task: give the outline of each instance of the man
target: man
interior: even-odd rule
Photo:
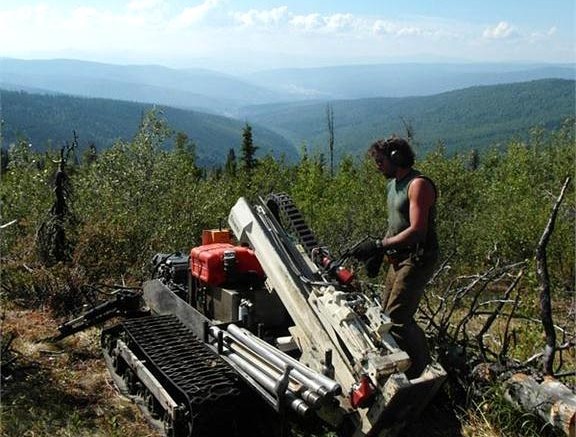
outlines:
[[[383,254],[390,265],[386,278],[385,290],[382,296],[382,306],[385,313],[389,315],[393,323],[391,333],[399,345],[411,358],[412,364],[406,373],[408,378],[418,377],[430,362],[429,350],[424,332],[417,324],[414,318],[426,284],[432,276],[437,259],[438,243],[435,227],[435,208],[437,193],[434,183],[418,171],[412,168],[415,156],[408,142],[400,137],[392,137],[385,140],[378,140],[370,146],[368,153],[375,162],[379,171],[389,180],[387,189],[388,231],[383,239],[369,239],[357,246],[352,255],[362,261],[366,261],[369,274],[376,276]]]

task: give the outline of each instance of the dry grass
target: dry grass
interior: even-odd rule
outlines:
[[[4,309],[2,324],[2,336],[12,333],[16,336],[10,347],[17,361],[3,369],[0,404],[0,437],[38,436],[87,437],[159,437],[159,433],[151,428],[135,405],[120,395],[113,385],[101,355],[99,344],[100,328],[94,328],[74,335],[56,344],[44,340],[57,333],[57,323],[47,311],[21,309]],[[455,409],[447,397],[442,395],[426,409],[418,420],[411,423],[403,437],[441,437],[556,436],[553,430],[547,429],[542,433],[537,420],[524,416],[507,405],[497,396],[490,397],[484,402],[466,411]],[[300,436],[311,436],[308,432],[295,433]],[[327,436],[332,434],[313,434]]]
[[[112,384],[99,349],[99,330],[95,328],[76,335],[58,344],[53,344],[43,340],[57,333],[57,324],[46,311],[5,310],[1,334],[15,333],[16,337],[11,346],[17,360],[3,371],[0,404],[0,435],[4,437],[39,436],[82,436],[91,437],[124,436],[155,437],[160,435],[152,430],[135,405],[120,395]]]

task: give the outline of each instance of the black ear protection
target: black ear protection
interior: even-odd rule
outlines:
[[[397,166],[404,167],[406,167],[406,161],[407,161],[404,155],[397,149],[394,149],[389,151],[389,158],[392,163]]]

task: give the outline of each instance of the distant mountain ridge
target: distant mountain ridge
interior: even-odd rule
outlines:
[[[434,63],[402,63],[398,64],[350,65],[332,67],[280,69],[258,72],[245,76],[246,80],[279,92],[289,92],[294,95],[300,92],[303,96],[330,99],[352,99],[376,97],[402,97],[432,95],[448,91],[483,85],[492,85],[552,78],[569,79],[576,79],[576,66],[569,64],[536,64],[476,63],[465,64],[459,63],[438,64]]]
[[[421,152],[425,152],[436,146],[440,142],[444,143],[448,151],[486,148],[500,142],[507,142],[513,137],[526,138],[531,127],[557,128],[566,118],[575,117],[576,81],[559,79],[544,79],[529,82],[473,87],[428,96],[397,98],[378,98],[263,105],[245,108],[241,114],[246,120],[266,126],[296,144],[306,143],[309,150],[326,150],[328,138],[326,110],[329,104],[334,115],[335,155],[341,156],[346,154],[356,156],[364,152],[368,144],[380,137],[394,134],[404,134],[407,123],[413,130]]]
[[[208,166],[221,165],[226,159],[229,151],[232,147],[239,156],[245,122],[217,115],[157,105],[107,99],[78,97],[65,95],[50,95],[4,90],[0,89],[1,115],[4,123],[2,132],[3,146],[7,147],[21,138],[26,138],[33,146],[35,150],[43,150],[47,148],[58,148],[72,141],[74,132],[78,134],[80,152],[92,143],[100,150],[108,147],[118,140],[130,141],[137,132],[142,115],[153,108],[166,120],[170,128],[177,132],[186,133],[196,146],[196,154],[201,165]],[[267,154],[293,161],[298,157],[297,151],[284,137],[256,124],[252,124],[254,144],[259,147],[257,157]]]
[[[414,131],[418,154],[424,154],[441,143],[451,152],[474,149],[481,150],[499,143],[507,143],[511,138],[525,139],[532,127],[556,128],[568,118],[575,118],[576,80],[544,79],[533,81],[501,85],[479,86],[427,96],[304,101],[250,106],[242,109],[237,119],[211,114],[157,105],[171,128],[187,134],[197,145],[196,151],[201,165],[222,165],[232,147],[239,153],[242,128],[248,123],[253,127],[254,141],[259,148],[259,156],[270,154],[277,157],[284,156],[289,162],[298,159],[298,152],[304,143],[309,151],[327,154],[328,135],[326,111],[329,104],[334,115],[335,153],[337,160],[345,155],[361,156],[373,140],[393,134],[404,134],[407,124]],[[29,139],[36,148],[41,149],[51,144],[56,148],[72,140],[73,130],[78,133],[82,148],[93,142],[99,149],[107,147],[118,139],[130,140],[137,130],[142,114],[155,105],[98,98],[83,98],[65,95],[50,95],[4,90],[0,90],[3,129],[2,133],[3,145],[7,146],[21,137]]]
[[[47,91],[84,97],[94,97],[164,105],[188,109],[193,109],[224,114],[246,104],[258,104],[281,100],[285,97],[263,88],[250,84],[232,76],[204,69],[175,69],[154,65],[118,65],[72,60],[32,60],[0,59],[0,83],[12,89],[40,88]]]
[[[0,58],[0,86],[16,90],[44,89],[48,92],[157,104],[235,117],[244,106],[321,99],[329,100],[380,97],[401,97],[431,95],[478,85],[490,85],[548,78],[576,79],[576,68],[575,64],[539,64],[495,63],[491,64],[421,63],[355,65],[315,68],[300,68],[269,70],[237,76],[200,68],[177,69],[154,65],[119,65],[73,60],[24,60]]]

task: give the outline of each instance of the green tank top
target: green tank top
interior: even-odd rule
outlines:
[[[431,182],[437,195],[437,190],[433,182],[428,178],[424,176],[417,170],[413,169],[400,181],[393,179],[388,182],[387,190],[388,228],[386,236],[391,237],[398,234],[409,227],[409,205],[408,192],[410,184],[415,178],[421,177],[426,179]],[[426,240],[420,246],[426,251],[438,250],[438,243],[435,224],[436,210],[435,202],[429,212]]]

